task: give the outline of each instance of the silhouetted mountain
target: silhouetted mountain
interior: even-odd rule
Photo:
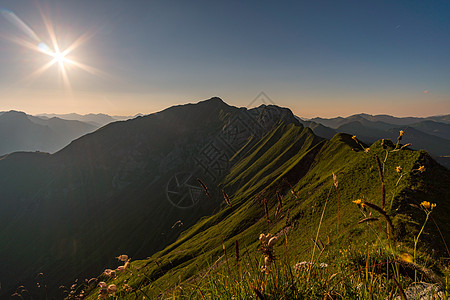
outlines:
[[[0,240],[2,291],[7,292],[20,284],[32,285],[37,273],[44,272],[47,281],[52,283],[51,293],[55,293],[58,284],[68,284],[74,276],[86,276],[100,272],[120,253],[127,253],[135,257],[145,257],[174,241],[183,229],[192,225],[201,217],[210,213],[219,203],[217,191],[211,191],[211,199],[207,198],[195,178],[200,178],[207,186],[215,185],[222,180],[234,162],[238,161],[268,132],[283,123],[299,124],[289,110],[273,106],[262,106],[249,110],[229,106],[217,97],[199,103],[173,107],[154,114],[125,121],[111,123],[94,132],[75,140],[62,150],[52,155],[40,153],[15,153],[0,157],[0,229]],[[174,226],[181,219],[184,227]],[[308,130],[310,138],[319,140]]]
[[[338,128],[339,126],[344,124],[348,122],[346,118],[340,117],[332,118],[326,119],[328,118],[315,117],[317,118],[313,118],[309,121],[312,121],[334,129]]]
[[[96,126],[78,121],[73,121],[63,120],[58,118],[42,119],[28,115],[22,112],[12,111],[0,113],[0,116],[0,148],[0,155],[17,151],[31,151],[54,152],[61,149],[75,139],[98,128]]]
[[[409,126],[426,133],[432,135],[434,135],[445,139],[450,140],[450,124],[443,123],[430,120],[426,120],[420,122],[409,125]]]
[[[409,126],[404,127],[394,128],[386,131],[391,134],[387,137],[395,141],[398,134],[399,130],[403,130],[407,137],[408,142],[412,142],[412,149],[423,149],[428,151],[436,156],[445,156],[449,155],[450,151],[450,140],[449,140],[432,135],[428,134]]]
[[[449,124],[450,124],[450,114],[446,114],[448,115],[436,116],[429,117],[426,119],[432,120],[438,122]]]
[[[345,133],[352,135],[356,135],[360,139],[367,143],[372,143],[377,140],[381,137],[388,138],[384,135],[386,134],[385,130],[379,129],[373,126],[367,126],[368,122],[370,124],[374,122],[365,120],[365,125],[358,121],[353,121],[339,126],[335,131]]]
[[[323,125],[335,129],[339,128],[341,126],[351,122],[359,122],[365,126],[375,128],[382,129],[386,129],[394,127],[394,123],[389,123],[379,120],[375,116],[371,116],[366,114],[356,114],[358,115],[353,115],[345,118],[341,117],[332,118],[328,119],[318,117],[310,120]]]
[[[359,114],[356,116],[360,116],[369,121],[376,122],[382,122],[391,124],[396,125],[408,125],[422,121],[425,118],[413,117],[396,117],[388,115],[377,115],[363,114]]]
[[[326,118],[322,118],[318,117],[310,120],[321,124],[325,126],[330,127],[335,129],[344,124],[355,121],[359,121],[363,123],[365,120],[373,122],[381,122],[380,125],[383,126],[382,122],[393,125],[400,125],[402,126],[417,123],[428,120],[448,124],[450,123],[450,115],[437,116],[433,116],[424,118],[414,117],[396,117],[388,115],[373,115],[367,114],[361,113],[363,114],[358,114],[347,117]]]
[[[97,127],[100,127],[112,122],[134,118],[129,116],[110,116],[106,114],[90,114],[82,115],[74,113],[66,114],[50,114],[46,113],[37,115],[38,117],[45,118],[53,118],[55,117],[66,120],[75,120],[91,124]]]
[[[299,121],[303,126],[308,127],[312,130],[315,135],[328,139],[331,139],[337,132],[337,131],[323,125],[319,123],[312,121],[306,121],[299,118],[298,119]]]
[[[365,118],[361,115],[356,115],[346,118],[346,120],[347,120],[345,124],[341,125],[342,126],[346,125],[346,124],[354,122],[358,122],[362,125],[366,127],[375,129],[386,130],[397,126],[393,124],[380,121],[372,121]]]

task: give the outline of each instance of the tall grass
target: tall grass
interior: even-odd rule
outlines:
[[[290,208],[285,207],[289,200],[284,198],[278,189],[274,193],[272,201],[267,194],[260,200],[261,209],[260,228],[265,228],[265,232],[253,237],[253,243],[242,243],[235,237],[227,244],[220,231],[221,241],[219,257],[210,256],[205,266],[199,266],[188,280],[171,280],[175,282],[170,289],[159,288],[147,271],[143,261],[128,264],[124,271],[108,278],[102,275],[98,280],[105,282],[99,287],[88,285],[79,288],[88,299],[102,298],[109,299],[189,299],[375,299],[417,299],[421,298],[420,281],[436,284],[428,295],[448,298],[450,272],[447,266],[437,270],[435,258],[417,250],[425,227],[436,205],[428,202],[423,202],[415,208],[426,213],[425,221],[417,225],[420,229],[412,244],[398,240],[392,219],[394,198],[400,183],[408,173],[426,172],[425,168],[421,166],[408,171],[399,166],[393,170],[389,169],[388,161],[394,153],[406,149],[399,143],[405,133],[401,132],[396,144],[389,148],[382,142],[384,158],[365,147],[354,137],[355,141],[361,148],[360,154],[373,161],[378,170],[380,196],[373,199],[349,199],[339,198],[339,174],[331,173],[327,181],[329,189],[320,210],[313,209],[314,230],[310,234],[312,240],[291,238],[291,232],[304,230],[296,227],[290,219]],[[364,234],[365,242],[360,241],[353,243],[341,237],[347,234],[340,205],[347,201],[356,203],[354,213],[360,215],[359,225]],[[325,243],[321,240],[325,217],[336,221],[335,237],[328,237]],[[228,209],[236,208],[229,196],[222,190]],[[293,202],[298,203],[302,199],[290,184]],[[81,291],[77,290],[67,297],[73,299],[80,298]],[[386,195],[392,193],[390,201],[386,204]],[[334,209],[328,204],[332,201],[336,203]],[[206,193],[206,186],[201,183]],[[284,213],[285,221],[281,221]]]

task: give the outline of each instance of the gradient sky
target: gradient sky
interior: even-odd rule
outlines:
[[[29,76],[50,61],[51,57],[15,43],[11,39],[33,42],[17,25],[0,14],[0,111],[19,110],[32,114],[43,113],[105,113],[115,115],[130,115],[155,112],[172,105],[194,102],[218,96],[231,105],[246,106],[261,92],[265,92],[277,105],[289,107],[298,115],[304,117],[323,117],[346,116],[357,113],[388,114],[399,116],[425,116],[450,113],[450,1],[417,0],[394,1],[366,0],[254,1],[195,1],[60,0],[56,1],[0,0],[0,9],[13,12],[30,27],[43,42],[52,45],[44,20],[52,24],[57,39],[62,51],[82,35],[90,37],[66,56],[98,70],[93,74],[75,66],[66,65],[70,88],[64,83],[57,63],[38,76]]]

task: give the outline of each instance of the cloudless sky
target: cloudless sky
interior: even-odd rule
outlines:
[[[278,105],[288,107],[301,117],[350,115],[355,113],[388,114],[399,116],[425,116],[450,113],[450,1],[418,0],[385,1],[381,0],[239,1],[206,1],[46,0],[0,0],[0,10],[12,12],[32,29],[40,39],[53,49],[44,19],[51,23],[61,50],[69,46],[80,36],[90,35],[66,57],[95,69],[93,73],[68,63],[64,63],[70,85],[65,84],[57,62],[40,74],[31,75],[53,58],[10,40],[15,39],[37,44],[3,13],[0,17],[0,111],[19,110],[32,114],[43,113],[106,113],[114,115],[129,115],[155,112],[172,105],[195,102],[217,96],[233,106],[248,106],[260,92],[264,92]]]

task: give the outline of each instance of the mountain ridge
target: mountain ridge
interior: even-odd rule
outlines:
[[[217,205],[216,201],[210,202],[205,200],[200,187],[194,177],[200,177],[209,185],[223,177],[230,163],[222,157],[235,155],[230,149],[236,149],[253,143],[251,137],[259,136],[283,120],[298,123],[290,110],[267,106],[249,110],[232,107],[216,97],[199,103],[169,108],[157,113],[125,121],[114,122],[75,140],[55,154],[25,153],[14,153],[0,157],[0,204],[2,213],[10,217],[1,220],[1,226],[9,229],[0,233],[1,252],[12,258],[4,262],[9,271],[8,275],[16,278],[17,282],[28,286],[35,278],[30,269],[43,273],[55,284],[67,284],[68,277],[61,276],[61,272],[75,274],[88,274],[100,270],[120,249],[132,251],[134,255],[143,256],[160,249],[178,236],[179,230],[170,230],[171,226],[182,217],[185,226],[193,225],[198,218],[211,212],[211,208]],[[185,187],[197,198],[192,198],[193,206],[170,192],[174,189],[173,180],[180,180],[186,174],[192,174],[193,183]],[[11,288],[14,284],[2,273],[2,286]],[[34,253],[20,247],[25,243],[29,244]],[[150,238],[144,241],[138,237],[146,235]],[[218,153],[210,152],[220,146]],[[217,155],[211,162],[211,154]],[[13,258],[15,254],[21,259]]]
[[[89,278],[115,264],[114,257],[123,253],[142,260],[134,262],[132,266],[148,266],[144,277],[139,278],[124,274],[130,284],[146,284],[146,278],[157,281],[162,290],[145,288],[154,297],[170,289],[175,280],[187,280],[208,262],[216,259],[238,239],[241,247],[255,254],[260,232],[280,232],[288,222],[294,224],[291,238],[298,243],[297,255],[308,249],[311,235],[317,228],[318,214],[327,196],[333,173],[338,174],[341,198],[342,223],[347,225],[345,232],[365,236],[357,228],[358,217],[350,200],[362,196],[375,200],[378,194],[378,172],[372,154],[384,154],[380,141],[372,144],[368,153],[348,134],[339,133],[329,140],[315,136],[312,129],[302,126],[289,109],[266,105],[251,109],[230,106],[217,97],[197,103],[173,107],[150,115],[112,123],[77,139],[56,153],[13,153],[0,157],[0,229],[0,248],[4,268],[0,269],[0,276],[4,289],[0,298],[7,298],[18,285],[33,286],[36,273],[42,272],[49,283],[49,293],[57,295],[57,285],[67,285],[75,278]],[[436,212],[436,224],[445,224],[448,210],[445,205],[447,191],[441,187],[450,182],[449,175],[423,151],[414,151],[406,148],[391,155],[386,167],[387,190],[391,189],[398,176],[394,168],[400,164],[407,174],[391,197],[394,208],[416,204],[428,194],[428,189],[435,190],[428,201],[435,201],[443,209]],[[323,223],[330,237],[338,236],[331,225],[336,223],[336,205],[332,202]],[[411,220],[416,213],[404,210],[393,212],[400,230],[404,219]],[[224,205],[222,190],[230,195],[231,205]],[[428,171],[423,175],[411,171],[423,165]],[[277,214],[277,194],[283,198],[283,206]],[[428,237],[438,240],[436,232],[427,229]],[[98,298],[98,292],[92,288],[88,299]],[[267,222],[263,201],[265,201],[271,222]],[[442,228],[442,235],[449,236],[448,228]],[[348,242],[351,237],[341,233],[341,238]],[[207,188],[209,197],[198,181],[197,177]],[[414,233],[416,229],[408,227],[407,232]],[[30,293],[37,294],[40,290],[30,289]]]
[[[125,282],[150,297],[177,295],[178,290],[192,296],[201,288],[202,297],[209,297],[207,286],[201,285],[201,279],[216,268],[221,272],[227,272],[227,260],[234,267],[235,249],[238,241],[240,251],[252,261],[262,257],[259,238],[261,233],[270,232],[284,242],[277,249],[278,253],[288,253],[287,257],[297,257],[298,261],[310,259],[311,242],[320,223],[323,228],[321,238],[330,247],[336,247],[336,239],[341,239],[342,248],[353,243],[356,248],[363,247],[371,233],[360,230],[358,210],[351,200],[362,196],[369,201],[379,201],[379,176],[374,155],[382,155],[385,147],[393,151],[394,144],[380,141],[370,145],[370,151],[365,152],[350,134],[338,133],[329,141],[320,139],[315,143],[286,160],[282,159],[285,150],[296,143],[291,141],[301,140],[301,132],[305,133],[311,130],[290,124],[277,127],[258,142],[250,154],[233,167],[230,173],[219,186],[229,192],[230,205],[223,204],[220,211],[204,218],[185,232],[171,245],[146,259],[133,261],[130,272],[111,278],[101,275],[98,279],[121,286]],[[444,225],[449,208],[442,193],[450,180],[450,172],[434,162],[426,152],[406,149],[390,153],[392,161],[388,160],[386,164],[386,190],[391,191],[399,174],[394,170],[399,163],[406,172],[424,165],[425,173],[412,171],[406,180],[402,181],[392,196],[392,216],[400,238],[406,243],[420,230],[411,226],[413,221],[420,218],[419,212],[410,205],[418,205],[424,198],[435,203],[443,209],[435,212],[434,218],[447,240],[450,232]],[[319,218],[326,201],[334,189],[338,185],[341,199],[345,199],[337,207],[335,198],[330,199],[324,219]],[[430,248],[445,250],[438,232],[430,233],[427,239]],[[321,259],[331,265],[337,260],[331,249],[329,254]],[[340,221],[336,213],[340,208],[342,229],[336,233],[336,222]],[[93,288],[87,299],[95,299],[98,289]],[[297,167],[305,168],[303,172],[292,171]],[[272,165],[272,169],[266,173],[261,170]],[[270,142],[269,153],[263,150]],[[270,157],[257,156],[259,151]],[[141,274],[141,279],[135,276],[135,272]],[[223,262],[220,268],[219,260]]]

